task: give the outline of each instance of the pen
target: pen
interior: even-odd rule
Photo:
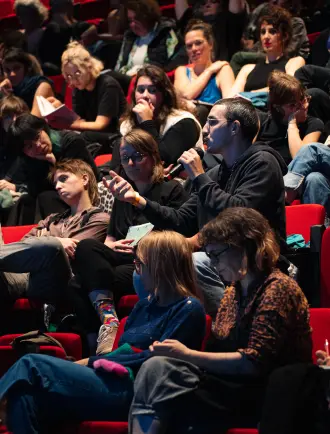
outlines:
[[[329,357],[329,343],[327,339],[326,338],[324,346],[327,357]]]

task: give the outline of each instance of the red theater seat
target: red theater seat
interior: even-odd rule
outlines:
[[[287,236],[294,234],[301,234],[304,238],[305,242],[310,241],[310,231],[312,226],[317,225],[323,225],[325,217],[325,210],[322,205],[312,204],[301,204],[303,205],[289,206],[286,207],[286,228]]]
[[[313,352],[313,360],[315,364],[316,362],[315,352],[318,350],[324,350],[324,346],[326,338],[330,342],[330,308],[310,308],[310,324],[312,328]]]
[[[112,154],[104,154],[96,157],[94,161],[95,161],[96,166],[98,166],[98,167],[112,160]]]
[[[37,225],[26,225],[24,226],[13,226],[3,227],[1,228],[4,242],[6,244],[14,242],[20,241],[22,237],[28,233],[32,228],[36,226]]]
[[[320,279],[321,283],[321,307],[330,307],[330,228],[327,228],[324,233],[322,238],[321,251]]]

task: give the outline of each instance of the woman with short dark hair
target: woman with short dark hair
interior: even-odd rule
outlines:
[[[267,220],[255,210],[237,207],[227,209],[201,229],[200,241],[222,280],[229,284],[221,301],[213,329],[213,335],[206,352],[192,350],[175,340],[166,340],[162,343],[154,342],[151,348],[154,356],[142,365],[135,382],[135,395],[131,408],[130,432],[135,434],[169,432],[191,432],[224,433],[231,427],[258,423],[261,410],[263,396],[269,374],[277,367],[293,363],[311,362],[312,346],[308,302],[296,282],[275,268],[279,255],[279,247]]]
[[[256,64],[246,64],[240,71],[236,78],[235,83],[232,89],[232,95],[242,92],[255,92],[268,91],[268,78],[271,72],[275,70],[280,70],[294,76],[295,71],[305,64],[305,60],[299,56],[289,58],[288,51],[292,36],[291,14],[283,8],[277,6],[273,6],[268,9],[268,14],[265,16],[261,16],[258,25],[258,32],[262,48],[266,55],[266,59]]]

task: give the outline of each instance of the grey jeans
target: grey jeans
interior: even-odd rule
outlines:
[[[34,237],[28,238],[23,241],[7,244],[0,245],[0,297],[10,299],[16,299],[22,296],[30,298],[41,298],[46,301],[53,302],[60,298],[63,293],[72,274],[70,263],[60,241],[54,237],[47,236],[45,237]]]

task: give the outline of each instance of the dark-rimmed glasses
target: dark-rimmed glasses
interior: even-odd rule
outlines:
[[[210,258],[212,262],[219,262],[221,255],[227,251],[230,247],[228,244],[227,247],[226,247],[220,251],[216,251],[214,250],[210,251],[206,251],[206,249],[204,249],[205,254]]]
[[[128,164],[130,159],[134,164],[137,162],[141,162],[145,156],[145,155],[138,152],[135,152],[135,153],[129,156],[125,154],[120,157],[122,165],[123,164]]]

